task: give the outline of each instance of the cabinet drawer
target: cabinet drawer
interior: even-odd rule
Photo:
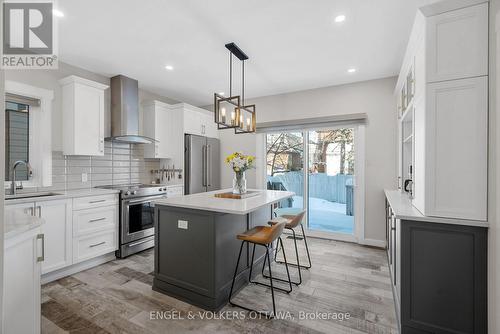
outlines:
[[[116,250],[117,241],[117,231],[113,229],[108,231],[98,233],[83,237],[75,238],[73,244],[74,249],[73,254],[73,263],[76,263],[92,258],[112,252]]]
[[[73,199],[73,210],[79,210],[92,208],[99,207],[117,205],[118,203],[118,195],[112,194],[108,195],[103,195],[83,197]]]
[[[73,227],[74,225],[73,234],[75,236],[79,236],[103,230],[110,229],[117,229],[117,224],[118,206],[114,205],[114,206],[90,209],[75,211],[73,214]]]

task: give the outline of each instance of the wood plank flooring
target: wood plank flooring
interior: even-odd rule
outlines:
[[[222,310],[224,319],[201,319],[202,315],[209,316],[203,310],[152,290],[153,252],[148,250],[123,260],[116,260],[42,286],[42,333],[128,333],[132,334],[151,333],[364,333],[397,333],[397,328],[386,256],[385,251],[347,243],[308,238],[313,265],[311,269],[302,271],[303,283],[289,294],[275,292],[277,311],[282,313],[282,319],[249,319],[249,314],[238,308],[227,306]],[[270,291],[264,287],[250,284],[239,292],[234,300],[251,307],[268,310],[272,308]],[[294,261],[292,239],[284,239],[288,261]],[[285,275],[283,265],[273,264],[273,275]],[[349,319],[331,319],[331,315],[349,313]],[[317,311],[320,316],[330,315],[330,319],[310,319]],[[158,319],[162,314],[185,319]],[[290,268],[292,279],[297,279],[296,268]],[[309,319],[301,318],[301,311],[309,315]],[[304,247],[299,248],[303,262]],[[191,314],[195,319],[186,319]]]

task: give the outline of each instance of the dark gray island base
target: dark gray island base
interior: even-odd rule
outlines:
[[[153,290],[166,294],[207,310],[218,311],[228,302],[230,289],[241,241],[236,239],[236,235],[258,225],[266,225],[272,214],[271,204],[246,214],[234,214],[192,209],[157,204],[155,210],[155,262]],[[248,278],[250,262],[248,247],[244,247],[235,284],[236,291],[248,284]],[[256,250],[254,273],[260,272],[261,264],[264,260],[265,250],[259,246]]]

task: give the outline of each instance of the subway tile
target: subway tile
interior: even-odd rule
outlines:
[[[106,167],[92,166],[91,171],[92,174],[109,174],[113,173],[113,169],[110,164],[109,166]]]
[[[90,167],[90,159],[84,160],[83,159],[81,160],[77,159],[79,160],[67,160],[67,167],[73,167],[71,166],[78,167]]]
[[[113,161],[113,167],[129,167],[130,165],[130,161]]]
[[[66,174],[77,174],[81,175],[83,173],[91,174],[91,170],[90,166],[88,167],[84,167],[68,166],[66,169]]]
[[[92,167],[92,168],[97,167],[111,167],[112,165],[112,161],[110,160],[95,160],[93,159],[91,163]]]

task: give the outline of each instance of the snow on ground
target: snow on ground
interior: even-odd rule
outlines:
[[[309,229],[322,231],[352,234],[353,233],[354,217],[345,215],[346,205],[341,203],[331,202],[318,198],[309,198]],[[302,209],[303,201],[302,196],[294,196],[293,199],[292,207],[286,207],[277,209],[276,212],[278,215],[289,214],[293,214],[298,212]]]

